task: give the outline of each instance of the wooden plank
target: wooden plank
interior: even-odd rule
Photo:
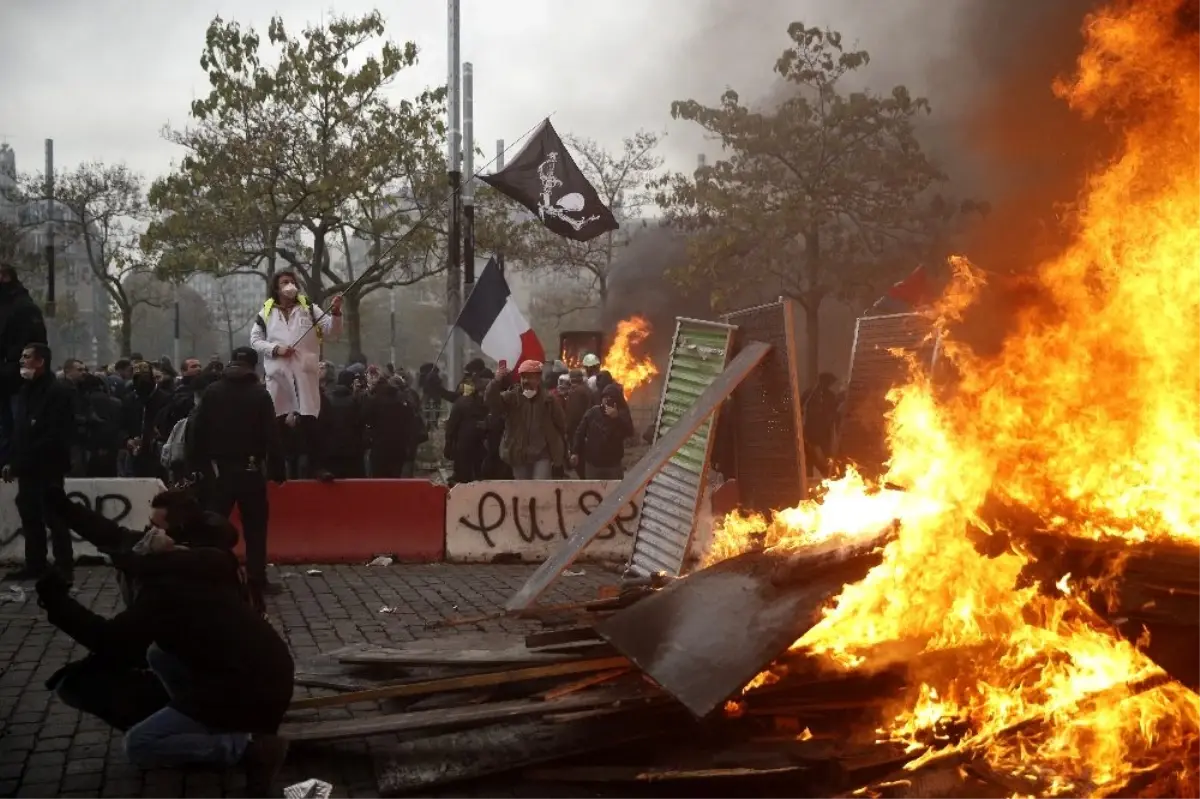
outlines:
[[[464,649],[456,651],[441,649],[382,649],[350,654],[339,659],[342,663],[362,665],[373,664],[414,665],[452,665],[475,666],[510,665],[538,663],[548,664],[564,662],[577,657],[572,652],[533,652],[521,644],[501,650],[479,649]]]
[[[797,465],[800,478],[799,498],[808,498],[808,470],[806,460],[804,436],[804,421],[802,409],[803,385],[801,376],[799,372],[800,356],[799,346],[797,340],[797,323],[796,302],[790,298],[784,298],[785,332],[790,381],[792,392],[795,435],[798,461]]]
[[[630,672],[632,668],[627,667],[604,671],[579,680],[553,689],[542,694],[542,698],[548,701],[572,694],[584,689],[608,682]]]
[[[739,767],[721,768],[674,769],[666,767],[628,766],[573,766],[532,769],[523,772],[522,776],[529,780],[553,782],[589,782],[596,783],[619,782],[655,782],[777,776],[805,771],[808,766],[782,765],[772,768]]]
[[[563,545],[541,564],[525,584],[504,606],[509,610],[520,610],[532,605],[615,517],[631,497],[640,492],[769,352],[770,346],[760,342],[748,342],[741,352],[732,360],[718,378],[711,383],[687,411],[650,449],[638,464],[632,468],[616,489],[612,490]]]
[[[296,722],[282,725],[278,734],[290,741],[326,741],[408,731],[476,725],[535,715],[595,707],[635,698],[630,692],[599,691],[574,695],[550,702],[525,699],[471,706],[321,722]]]
[[[537,679],[606,670],[628,666],[630,662],[624,656],[530,667],[498,672],[491,672],[385,686],[332,696],[308,698],[294,701],[288,710],[294,711],[314,708],[339,706],[362,702],[402,697],[421,696],[435,693],[501,685]]]
[[[428,796],[431,788],[461,781],[474,780],[522,768],[646,740],[662,734],[670,719],[663,718],[662,708],[639,707],[627,709],[615,718],[589,715],[597,711],[579,711],[571,724],[554,724],[546,717],[413,738],[401,742],[389,751],[389,758],[378,771],[378,789],[381,796],[413,794]]]
[[[525,636],[525,646],[532,650],[542,648],[582,642],[591,642],[603,640],[590,625],[535,633]]]

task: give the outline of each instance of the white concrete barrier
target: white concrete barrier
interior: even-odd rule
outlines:
[[[499,559],[539,562],[547,558],[601,502],[608,493],[619,485],[619,481],[552,480],[548,481],[484,481],[456,485],[449,491],[446,515],[446,560],[453,562],[487,562]],[[630,556],[642,500],[640,493],[625,505],[614,520],[584,551],[581,559],[623,561]]]
[[[148,524],[151,498],[165,488],[161,481],[151,478],[123,478],[100,479],[81,478],[66,480],[66,490],[69,498],[101,513],[125,527],[139,531]],[[24,559],[24,538],[21,532],[21,524],[16,505],[17,486],[15,482],[10,484],[0,483],[0,563],[22,563]],[[75,558],[100,555],[94,547],[72,534]],[[48,545],[48,552],[52,553],[52,548]]]

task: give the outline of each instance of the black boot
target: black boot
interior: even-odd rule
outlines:
[[[247,797],[268,797],[279,796],[280,792],[275,789],[275,783],[286,759],[289,744],[285,739],[277,735],[264,735],[254,734],[248,744],[242,759],[242,765],[246,773]]]

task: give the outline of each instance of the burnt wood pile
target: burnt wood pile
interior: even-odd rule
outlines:
[[[677,580],[645,580],[581,605],[530,608],[512,616],[541,622],[542,631],[524,635],[476,632],[470,628],[495,617],[451,618],[441,624],[453,633],[400,648],[348,647],[298,666],[297,682],[316,695],[296,699],[284,730],[299,757],[305,748],[350,739],[369,739],[375,752],[387,752],[377,775],[382,796],[429,793],[445,785],[509,774],[518,779],[580,784],[615,795],[828,796],[1008,796],[1047,794],[1051,788],[995,772],[968,748],[912,766],[920,752],[876,739],[875,730],[919,675],[989,653],[956,650],[911,655],[876,673],[836,672],[789,646],[818,620],[821,607],[877,564],[892,532],[856,545],[837,544],[786,554],[749,552]],[[1121,558],[1128,579],[1123,591],[1085,599],[1115,627],[1149,624],[1196,628],[1198,552],[1193,546],[1125,548],[1031,536],[1023,544],[1046,574],[1084,577],[1115,568],[1112,558]],[[1153,769],[1130,792],[1166,795],[1190,790]],[[1189,676],[1184,665],[1167,667],[1167,673],[1119,689],[1134,695]],[[969,738],[968,730],[945,729],[941,744]],[[1003,733],[1016,735],[1046,720],[1032,718]],[[742,688],[768,668],[773,677],[745,693]]]

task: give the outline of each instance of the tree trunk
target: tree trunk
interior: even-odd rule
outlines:
[[[815,386],[820,369],[819,357],[820,321],[819,312],[824,292],[821,286],[821,254],[819,228],[814,222],[805,235],[805,264],[807,287],[804,305],[806,320],[807,375],[810,387]]]
[[[121,308],[120,343],[122,357],[128,357],[132,352],[132,346],[133,308]]]
[[[807,384],[804,388],[815,386],[819,372],[819,358],[820,350],[819,346],[820,326],[819,310],[822,300],[820,293],[815,292],[804,302],[806,347]]]
[[[362,344],[361,319],[360,313],[362,298],[359,292],[355,291],[343,295],[343,325],[348,341],[350,357],[352,358],[363,353]]]

